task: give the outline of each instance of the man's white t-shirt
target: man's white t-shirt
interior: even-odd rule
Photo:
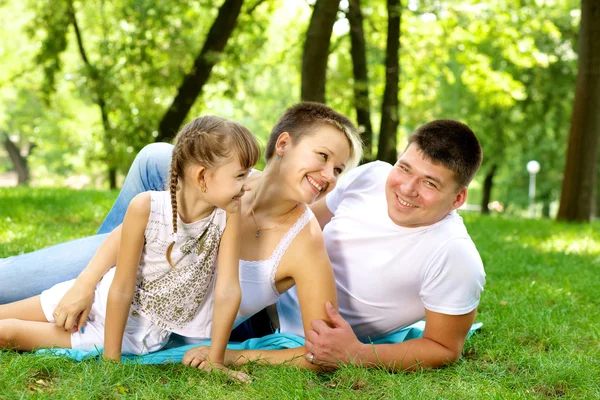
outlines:
[[[327,207],[334,215],[324,230],[325,243],[334,271],[338,292],[339,309],[342,316],[349,322],[357,336],[362,339],[373,338],[388,334],[425,318],[425,308],[431,311],[451,315],[467,314],[477,307],[485,281],[485,275],[481,259],[459,215],[454,211],[440,221],[430,226],[411,228],[399,227],[388,217],[385,193],[385,186],[388,174],[393,167],[387,163],[376,161],[357,168],[349,172],[326,198]],[[280,296],[277,306],[281,332],[305,336],[296,292],[293,288]]]

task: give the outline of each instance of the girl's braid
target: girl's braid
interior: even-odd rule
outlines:
[[[170,183],[169,187],[172,206],[173,234],[173,240],[168,247],[166,254],[167,260],[170,266],[174,269],[174,263],[172,262],[171,255],[172,250],[177,240],[177,226],[178,228],[177,217],[178,214],[177,209],[177,199],[176,195],[178,183],[178,177],[179,173],[178,169],[179,159],[181,151],[181,146],[176,146],[173,152],[171,164],[169,177]]]

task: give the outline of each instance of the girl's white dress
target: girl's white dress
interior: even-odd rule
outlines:
[[[166,344],[171,333],[197,338],[210,338],[214,300],[214,289],[218,251],[221,237],[226,225],[226,212],[216,208],[208,217],[190,224],[184,224],[178,216],[178,238],[171,255],[175,268],[169,265],[166,258],[166,249],[172,241],[172,209],[169,191],[151,192],[151,211],[145,231],[145,243],[137,273],[136,287],[123,339],[122,354],[144,354],[158,350]],[[116,268],[112,268],[96,286],[94,302],[84,332],[74,332],[71,337],[71,348],[89,350],[104,346],[104,326],[108,293]],[[41,294],[42,308],[49,322],[54,322],[53,311],[64,294],[72,287],[74,280],[55,285]]]

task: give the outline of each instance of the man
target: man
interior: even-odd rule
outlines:
[[[391,370],[402,370],[443,366],[459,359],[467,334],[474,320],[485,278],[481,259],[460,217],[455,210],[466,202],[467,187],[481,164],[482,150],[474,134],[465,124],[448,120],[437,120],[420,127],[410,136],[407,147],[394,166],[378,161],[364,165],[348,173],[328,196],[312,207],[323,229],[327,250],[333,265],[338,291],[339,313],[329,304],[325,305],[334,326],[316,319],[306,337],[307,361],[330,367],[345,363],[368,367],[383,366]],[[277,305],[281,333],[303,334],[297,299],[293,290],[282,295]],[[371,341],[413,324],[425,317],[426,321],[423,337],[399,343],[372,345]]]

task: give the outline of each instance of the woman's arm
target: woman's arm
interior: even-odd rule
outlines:
[[[73,286],[69,289],[61,299],[54,311],[56,318],[56,325],[70,332],[76,326],[80,330],[84,327],[94,299],[95,286],[110,268],[116,265],[122,225],[118,225],[106,238],[102,243],[92,259],[75,281]]]
[[[143,193],[136,196],[130,203],[123,223],[120,248],[117,260],[117,267],[114,278],[109,290],[107,304],[105,327],[105,339],[103,357],[110,360],[121,361],[121,350],[123,335],[134,293],[139,263],[144,244],[144,234],[150,212],[150,193]]]
[[[329,322],[329,318],[325,308],[325,303],[329,300],[337,309],[337,295],[334,277],[330,261],[327,255],[321,231],[315,220],[297,236],[285,255],[279,268],[295,281],[297,291],[301,309],[305,333],[311,329],[311,321],[317,319]],[[269,364],[278,364],[287,363],[304,368],[321,371],[325,367],[312,364],[305,360],[304,355],[309,351],[303,346],[297,348],[278,350],[245,350],[241,351],[227,350],[225,357],[225,364],[244,364],[250,361],[257,361]],[[187,365],[197,365],[206,355],[206,350],[199,347],[190,350],[185,354],[183,363]]]

